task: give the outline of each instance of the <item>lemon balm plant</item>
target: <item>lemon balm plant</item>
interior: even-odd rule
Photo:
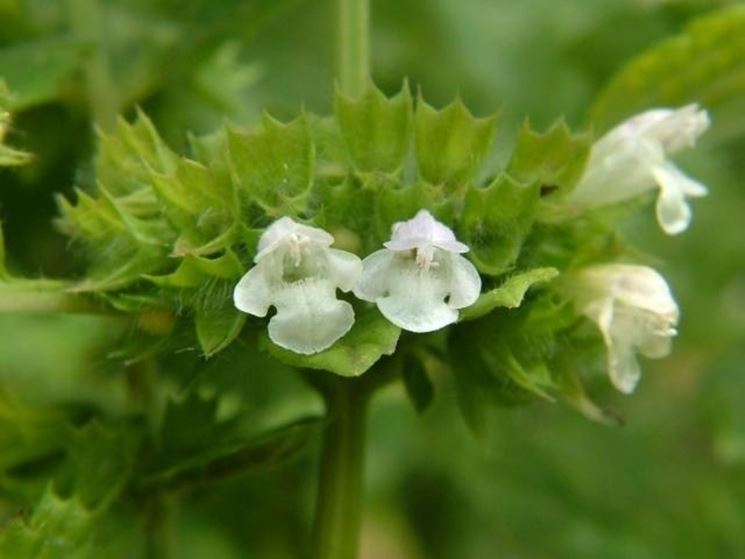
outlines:
[[[295,456],[319,430],[322,434],[311,548],[314,558],[351,559],[357,555],[362,510],[366,411],[377,389],[401,381],[415,406],[424,410],[432,399],[431,368],[445,368],[452,375],[465,421],[477,432],[489,407],[541,400],[562,401],[592,419],[607,422],[611,417],[587,396],[580,371],[601,368],[620,392],[631,393],[641,378],[637,353],[652,358],[668,355],[680,312],[666,281],[617,233],[620,223],[652,202],[647,193],[656,190],[656,216],[665,233],[680,234],[692,220],[688,198],[702,196],[707,189],[675,167],[668,157],[693,145],[709,126],[709,115],[688,94],[639,107],[593,132],[572,130],[561,120],[542,133],[523,125],[507,162],[495,174],[484,169],[498,122],[497,115],[477,118],[458,99],[438,110],[404,83],[398,94],[386,96],[369,80],[369,7],[366,0],[338,1],[338,74],[333,116],[320,116],[303,111],[286,123],[266,114],[249,129],[228,123],[213,134],[192,137],[185,154],[173,150],[142,110],[132,122],[102,118],[92,170],[71,197],[59,196],[57,228],[70,238],[69,249],[87,262],[83,278],[47,281],[17,277],[0,261],[0,311],[93,313],[109,316],[112,330],[119,334],[116,350],[139,401],[124,417],[32,417],[51,434],[39,442],[36,457],[59,451],[64,456],[33,486],[16,485],[17,498],[35,498],[30,515],[15,518],[0,531],[0,555],[11,557],[101,557],[113,515],[140,515],[148,557],[171,557],[168,523],[181,491]],[[324,410],[304,408],[279,422],[252,422],[235,389],[256,370],[276,368],[300,378],[321,396]],[[3,145],[0,158],[2,165],[22,165],[29,156]],[[101,68],[105,61],[93,60],[87,76],[94,98]],[[725,16],[714,16],[696,32],[721,33]],[[743,27],[743,11],[730,10],[725,19]],[[0,392],[2,410],[20,406]],[[199,348],[184,365],[183,349]]]

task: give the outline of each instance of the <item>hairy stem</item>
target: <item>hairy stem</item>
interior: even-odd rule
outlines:
[[[338,0],[338,37],[337,41],[338,53],[338,75],[339,87],[343,93],[352,97],[357,97],[364,93],[369,77],[370,56],[369,51],[369,0]]]
[[[114,128],[119,107],[116,88],[112,80],[107,51],[105,45],[103,20],[98,0],[68,0],[68,10],[70,25],[75,36],[84,46],[86,55],[83,68],[86,89],[91,112],[96,124],[106,132]]]
[[[0,282],[0,313],[54,313],[59,312],[85,314],[119,314],[112,308],[99,303],[84,294],[65,291],[63,285],[53,281],[43,280],[19,280],[6,283]]]
[[[362,509],[365,436],[365,423],[369,392],[361,379],[334,378],[326,393],[326,397],[329,419],[324,432],[313,535],[313,558],[318,559],[357,559]]]

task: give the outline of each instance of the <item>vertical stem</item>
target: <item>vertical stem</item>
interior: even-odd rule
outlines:
[[[343,378],[330,375],[323,390],[326,399],[328,423],[324,431],[313,533],[313,559],[356,559],[358,554],[364,480],[365,424],[368,400],[374,388],[362,378]],[[337,0],[338,22],[338,79],[341,92],[352,97],[359,97],[365,92],[369,77],[369,0]]]
[[[146,538],[145,559],[170,559],[174,558],[173,551],[172,506],[171,497],[160,493],[155,493],[149,497],[146,507],[146,517],[145,534]]]
[[[369,0],[338,0],[338,79],[341,92],[352,97],[358,97],[364,93],[369,77],[369,21],[370,17]]]
[[[84,45],[87,54],[83,68],[88,100],[94,121],[105,131],[109,131],[114,127],[118,110],[117,92],[111,77],[111,73],[104,38],[104,30],[102,14],[97,0],[68,0],[68,11],[71,27],[77,39]]]
[[[313,559],[357,559],[362,509],[365,436],[365,423],[368,398],[368,393],[360,379],[336,378],[326,396],[329,420],[324,433],[313,536]]]

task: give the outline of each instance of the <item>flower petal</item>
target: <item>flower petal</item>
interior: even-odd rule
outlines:
[[[328,348],[350,330],[354,322],[354,311],[349,303],[336,299],[335,285],[327,280],[302,281],[289,286],[277,293],[275,304],[278,313],[269,321],[268,331],[270,339],[276,344],[297,353],[308,355],[320,352]]]
[[[272,303],[272,293],[266,281],[265,275],[260,267],[256,266],[252,268],[243,276],[234,289],[233,295],[235,307],[241,311],[255,316],[262,317],[266,316],[268,310]]]
[[[436,220],[429,211],[423,209],[418,212],[415,217],[410,220],[396,223],[393,227],[392,239],[384,243],[385,247],[393,251],[401,251],[432,246],[437,247],[449,252],[462,253],[468,252],[468,246],[456,240],[454,233],[450,228]]]
[[[392,268],[397,257],[395,253],[385,249],[381,249],[366,257],[362,262],[363,269],[362,274],[357,284],[354,288],[354,294],[357,298],[374,303],[378,298],[385,296],[388,292],[388,282],[393,272]]]
[[[653,175],[660,188],[660,193],[657,200],[656,208],[657,218],[663,230],[670,235],[678,234],[687,229],[691,219],[691,210],[686,200],[686,196],[702,196],[706,194],[706,187],[687,176],[670,163],[665,165],[655,166],[652,170]]]
[[[641,370],[637,359],[634,352],[634,348],[626,338],[613,336],[611,343],[607,347],[607,359],[608,373],[612,383],[617,389],[623,393],[628,394],[632,393],[635,389],[641,376]]]
[[[655,359],[665,357],[671,352],[672,344],[672,338],[670,334],[650,334],[645,339],[640,341],[638,348],[640,353],[646,357]]]
[[[450,270],[450,292],[448,300],[448,304],[451,308],[458,309],[467,307],[473,304],[479,297],[481,290],[481,279],[478,272],[472,263],[462,256],[455,254],[447,254]]]
[[[327,254],[331,270],[332,280],[342,291],[347,292],[351,290],[356,284],[360,277],[363,269],[362,262],[359,257],[349,252],[336,249],[328,249]]]
[[[254,260],[257,262],[267,255],[281,246],[293,235],[304,238],[325,247],[329,247],[334,241],[333,236],[322,229],[309,226],[296,222],[290,218],[285,216],[273,222],[264,232],[259,240],[258,251]]]
[[[434,267],[428,270],[423,270],[411,259],[400,258],[393,261],[389,267],[391,281],[387,283],[387,292],[375,300],[379,310],[389,321],[405,330],[419,333],[435,331],[457,321],[458,312],[445,302],[450,290],[450,284],[443,272]]]

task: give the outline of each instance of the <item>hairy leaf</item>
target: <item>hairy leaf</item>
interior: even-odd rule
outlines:
[[[416,155],[420,175],[426,180],[434,184],[445,183],[462,183],[473,177],[488,152],[491,145],[497,120],[496,115],[484,118],[475,118],[468,110],[459,98],[443,109],[437,110],[425,102],[420,96],[417,102],[415,115]]]
[[[314,145],[310,135],[310,128],[307,116],[304,114],[291,122],[284,124],[265,114],[259,131],[246,133],[229,127],[227,131],[228,148],[240,189],[249,199],[257,204],[271,216],[296,215],[306,209],[308,193],[313,180],[314,168]]]
[[[371,85],[360,99],[352,99],[337,91],[335,102],[335,113],[350,156],[356,168],[364,172],[380,171],[385,172],[394,172],[401,167],[409,147],[412,116],[412,100],[407,83],[404,85],[400,93],[388,100],[378,89]]]
[[[482,317],[498,307],[513,308],[519,307],[529,288],[538,283],[548,282],[557,276],[559,272],[554,268],[537,268],[510,276],[498,287],[482,294],[474,304],[460,312],[459,321],[467,321]]]
[[[224,308],[214,309],[197,310],[195,317],[196,333],[203,353],[206,357],[210,357],[226,347],[238,337],[245,323],[247,315],[235,309],[230,301]]]
[[[67,499],[59,497],[50,485],[28,519],[18,518],[14,520],[0,532],[0,556],[16,559],[85,559],[93,557],[92,543],[95,526],[95,517],[76,496]]]
[[[461,236],[471,249],[470,256],[479,270],[485,274],[498,275],[510,269],[518,258],[522,245],[530,231],[534,221],[539,197],[539,187],[538,183],[524,185],[516,182],[507,176],[502,175],[486,188],[470,188],[466,195],[461,226]]]
[[[524,183],[540,183],[543,195],[548,195],[556,191],[567,193],[580,178],[591,146],[591,136],[587,134],[574,135],[563,120],[554,123],[545,133],[538,133],[532,130],[527,122],[523,126],[519,132],[515,149],[507,166],[507,173],[518,181]]]

